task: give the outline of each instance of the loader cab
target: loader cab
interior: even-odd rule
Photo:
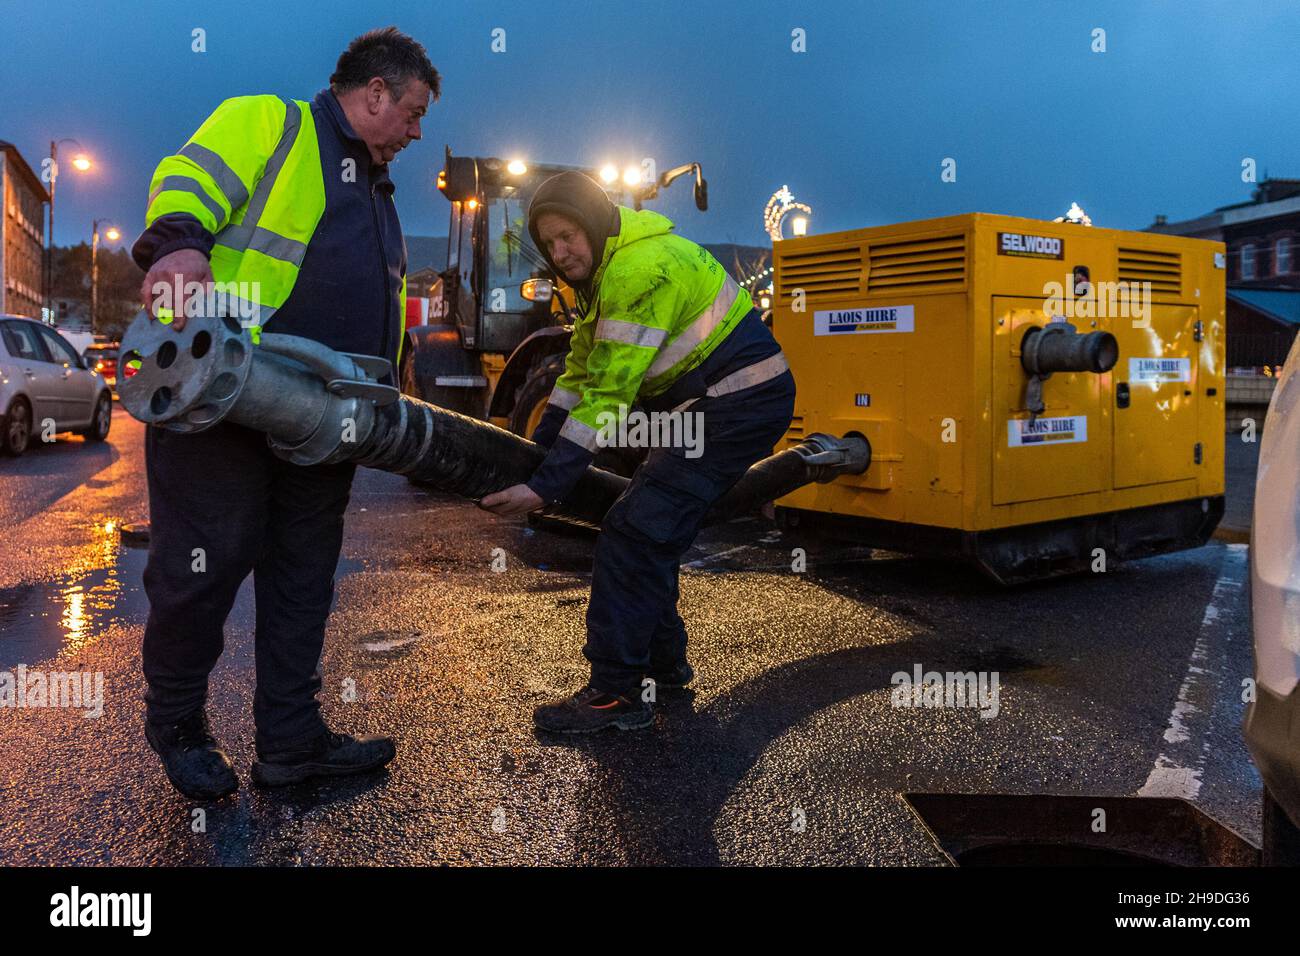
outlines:
[[[684,164],[656,176],[652,171],[644,181],[630,180],[610,167],[601,170],[487,157],[457,157],[446,147],[444,168],[438,175],[438,188],[451,203],[447,268],[444,274],[445,315],[459,330],[465,349],[510,353],[531,334],[547,326],[567,323],[566,306],[573,305],[573,296],[562,282],[556,282],[559,293],[548,302],[529,301],[521,295],[521,283],[532,278],[555,279],[527,230],[527,209],[537,188],[550,177],[565,171],[579,171],[603,185],[612,202],[640,209],[643,202],[656,198],[660,190],[683,176],[693,176],[695,205],[702,211],[707,210],[707,184],[698,163]]]
[[[620,174],[612,165],[597,169],[485,157],[455,157],[448,147],[436,187],[450,203],[447,262],[441,274],[441,301],[430,310],[440,317],[438,324],[408,326],[399,371],[402,391],[419,399],[509,428],[518,434],[531,434],[561,369],[572,329],[573,290],[554,275],[527,233],[527,209],[538,187],[552,176],[565,171],[579,171],[603,186],[613,203],[638,208],[676,180],[693,177],[695,205],[701,212],[707,210],[707,186],[698,163],[688,163],[656,174],[652,166],[629,167]],[[550,279],[553,295],[525,297],[520,287],[529,279]]]
[[[544,327],[567,323],[562,302],[572,306],[573,296],[560,284],[561,294],[548,302],[529,301],[520,294],[523,281],[534,278],[555,279],[527,231],[527,208],[537,188],[549,177],[572,168],[594,176],[592,171],[570,166],[534,165],[494,158],[454,157],[448,149],[444,170],[439,177],[439,188],[450,202],[448,261],[444,277],[445,315],[459,329],[465,349],[509,354],[530,335]],[[622,189],[607,191],[615,204],[629,201]]]

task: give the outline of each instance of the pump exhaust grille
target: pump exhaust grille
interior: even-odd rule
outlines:
[[[814,251],[782,253],[777,255],[776,280],[778,299],[783,302],[790,302],[796,289],[802,289],[805,296],[829,297],[834,296],[858,296],[862,294],[863,266],[862,246],[856,245],[818,249]]]
[[[1118,252],[1118,277],[1120,282],[1135,283],[1151,282],[1152,295],[1178,295],[1181,291],[1181,254],[1174,252],[1125,248],[1121,247]]]
[[[964,234],[950,236],[877,244],[870,246],[867,292],[871,294],[933,293],[959,290],[964,287],[966,272],[966,244]]]

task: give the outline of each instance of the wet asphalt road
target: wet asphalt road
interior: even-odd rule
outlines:
[[[654,730],[570,739],[536,735],[529,717],[535,704],[583,683],[583,619],[590,576],[590,539],[540,532],[377,472],[362,472],[354,489],[338,591],[324,657],[326,718],[338,729],[396,735],[400,755],[388,771],[370,778],[267,792],[246,783],[252,754],[252,591],[247,583],[228,624],[226,653],[213,676],[209,713],[245,784],[237,795],[207,808],[204,820],[170,786],[141,736],[140,640],[146,607],[139,581],[145,552],[122,545],[115,526],[146,516],[141,427],[118,409],[109,443],[98,448],[71,437],[0,464],[0,666],[103,672],[105,712],[94,720],[60,709],[0,709],[0,862],[11,864],[575,864],[942,863],[943,859],[899,797],[905,791],[1183,795],[1257,843],[1259,782],[1241,741],[1241,682],[1251,674],[1245,546],[1220,543],[1091,575],[1004,592],[953,566],[781,536],[757,519],[708,531],[687,558],[681,598],[698,679],[692,692],[662,695]],[[891,707],[891,674],[927,670],[997,671],[1001,684],[996,718],[971,710]],[[807,571],[790,570],[794,546],[808,549]],[[494,549],[503,549],[506,570],[493,571]]]

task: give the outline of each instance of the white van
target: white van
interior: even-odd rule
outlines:
[[[1300,865],[1300,689],[1296,689],[1300,670],[1300,341],[1297,337],[1277,383],[1266,418],[1260,449],[1250,550],[1256,692],[1245,719],[1245,739],[1264,781],[1263,854],[1264,865]]]

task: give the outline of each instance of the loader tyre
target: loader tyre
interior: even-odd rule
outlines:
[[[409,346],[405,349],[406,354],[402,358],[399,368],[398,384],[401,393],[416,398],[422,398],[415,374],[415,364],[411,354],[412,350]]]
[[[565,354],[554,354],[540,359],[533,365],[523,383],[517,388],[513,407],[509,417],[509,428],[513,433],[529,439],[540,420],[554,386],[563,371]]]

